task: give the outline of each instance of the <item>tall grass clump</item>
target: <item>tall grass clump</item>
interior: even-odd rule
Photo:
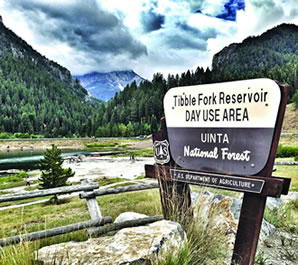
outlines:
[[[209,265],[224,264],[228,254],[228,242],[226,234],[227,229],[217,220],[223,213],[222,207],[225,207],[221,203],[211,202],[205,203],[202,201],[196,204],[193,213],[190,211],[186,211],[186,214],[181,213],[181,209],[183,209],[185,205],[181,205],[181,202],[178,198],[178,194],[176,198],[174,192],[174,198],[171,199],[170,206],[170,219],[181,224],[187,236],[187,243],[181,249],[168,252],[169,254],[164,258],[156,262],[157,265],[203,265],[207,264]],[[173,186],[173,190],[177,189]],[[180,202],[176,201],[174,200],[179,200]],[[201,196],[204,201],[203,196]]]
[[[36,244],[30,243],[19,243],[21,244],[4,247],[0,247],[0,265],[34,265],[36,264],[34,255],[34,251],[37,249]]]

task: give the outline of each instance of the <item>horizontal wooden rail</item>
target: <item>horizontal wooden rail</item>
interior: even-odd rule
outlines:
[[[0,245],[1,247],[19,243],[21,242],[38,240],[63,234],[72,232],[92,227],[95,227],[102,226],[108,223],[112,223],[112,217],[107,216],[100,219],[94,220],[90,220],[69,225],[50,229],[36,232],[34,232],[22,235],[15,236],[3,239],[0,239]]]
[[[81,199],[93,198],[94,197],[107,195],[111,194],[115,194],[127,192],[144,190],[149,189],[158,188],[158,183],[153,183],[149,184],[143,184],[133,185],[125,187],[121,187],[106,189],[99,190],[95,190],[92,192],[88,192],[80,193],[80,195],[79,195]]]
[[[141,218],[134,220],[127,221],[118,223],[109,224],[105,226],[100,227],[93,229],[91,233],[89,231],[89,236],[99,236],[106,233],[113,231],[120,230],[120,229],[125,228],[139,226],[151,223],[162,220],[165,218],[162,216],[151,216],[149,217]]]
[[[92,183],[88,182],[90,183],[77,185],[72,186],[68,186],[56,188],[42,190],[34,191],[27,192],[19,194],[11,194],[0,196],[0,203],[3,202],[15,201],[20,200],[30,199],[32,198],[48,196],[53,195],[65,194],[82,191],[91,191],[95,189],[98,189],[99,185],[96,183]]]

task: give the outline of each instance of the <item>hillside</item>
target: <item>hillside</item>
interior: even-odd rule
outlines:
[[[146,81],[142,82],[138,88],[134,83],[127,87],[112,99],[108,103],[106,108],[101,108],[95,122],[97,129],[96,136],[121,136],[147,134],[158,129],[160,118],[164,115],[163,108],[163,98],[167,90],[173,87],[229,81],[263,77],[267,77],[282,82],[287,82],[291,87],[289,98],[290,103],[298,87],[298,26],[293,25],[283,24],[272,29],[257,37],[250,37],[238,44],[233,44],[225,48],[213,57],[212,70],[199,67],[194,71],[189,70],[179,75],[170,75],[166,78],[161,74],[155,74],[153,78],[152,82]],[[288,126],[293,126],[294,120],[287,122]],[[296,129],[284,127],[285,130],[294,130]]]
[[[82,135],[90,133],[90,122],[88,119],[92,114],[93,108],[87,103],[88,93],[80,84],[77,80],[73,79],[69,70],[46,58],[37,52],[29,45],[10,30],[1,22],[0,25],[0,98],[1,102],[0,111],[0,132],[25,132],[29,133],[42,134],[49,137],[53,137],[71,135],[75,133]]]
[[[288,104],[286,108],[285,116],[284,118],[282,130],[284,132],[298,132],[298,109],[295,109],[295,108],[294,104]]]
[[[217,79],[226,80],[246,79],[258,77],[268,77],[279,81],[288,83],[293,88],[290,92],[290,99],[298,88],[298,26],[290,24],[282,24],[272,29],[271,29],[259,36],[246,38],[242,43],[234,43],[225,48],[218,53],[214,55],[212,63],[212,71],[216,75]]]
[[[87,89],[93,97],[102,100],[107,101],[114,97],[115,93],[122,91],[126,86],[130,84],[135,81],[138,86],[144,79],[137,74],[131,70],[126,71],[115,71],[106,73],[102,73],[94,72],[83,75],[73,77],[79,79],[83,87]]]

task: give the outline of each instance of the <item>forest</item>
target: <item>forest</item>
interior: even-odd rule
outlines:
[[[0,64],[0,97],[1,101],[0,110],[0,136],[17,133],[40,135],[44,137],[65,137],[88,136],[105,137],[109,136],[122,137],[148,135],[158,130],[160,125],[159,120],[164,115],[163,104],[163,97],[168,90],[173,87],[212,83],[266,77],[287,83],[291,86],[288,102],[295,102],[298,107],[298,27],[294,25],[283,24],[268,31],[257,37],[250,37],[239,44],[233,44],[225,48],[213,57],[212,69],[199,67],[195,71],[189,70],[179,75],[169,74],[166,78],[160,73],[154,74],[151,81],[145,80],[138,87],[135,82],[128,86],[106,103],[88,99],[87,92],[83,89],[78,80],[68,79],[67,69],[63,70],[66,74],[68,80],[61,79],[54,68],[48,66],[48,62],[43,59],[36,63],[37,54],[32,58],[28,56],[15,56],[9,52],[1,55]],[[21,43],[24,50],[25,44]]]

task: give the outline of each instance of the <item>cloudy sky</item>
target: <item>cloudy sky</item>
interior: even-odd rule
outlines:
[[[151,79],[154,72],[160,72],[166,75],[170,73],[175,74],[201,66],[205,67],[211,66],[212,56],[226,46],[234,42],[240,42],[248,36],[253,35],[258,35],[271,28],[284,22],[291,23],[298,25],[298,0],[131,0],[0,0],[0,13],[3,18],[4,24],[12,30],[42,54],[66,67],[74,74],[83,74],[93,71],[109,72],[107,71],[132,69],[145,78]]]

